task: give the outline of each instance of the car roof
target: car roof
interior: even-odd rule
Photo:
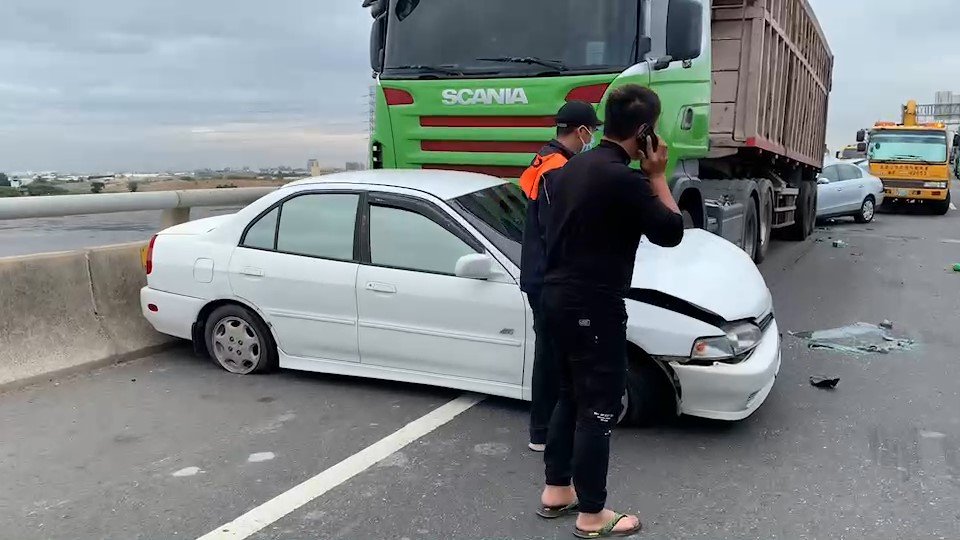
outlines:
[[[284,187],[335,183],[340,184],[354,184],[366,186],[386,186],[411,189],[428,193],[444,200],[448,200],[505,183],[505,180],[482,174],[454,171],[437,170],[373,170],[344,172],[298,180]]]

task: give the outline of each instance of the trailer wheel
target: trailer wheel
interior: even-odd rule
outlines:
[[[792,240],[799,241],[804,240],[811,235],[814,229],[816,220],[817,200],[817,185],[815,180],[805,180],[800,182],[799,191],[799,195],[797,201],[797,209],[795,215],[795,223],[785,230],[786,237]]]

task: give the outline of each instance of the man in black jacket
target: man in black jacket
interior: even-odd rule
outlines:
[[[621,399],[626,387],[627,354],[625,294],[630,288],[638,245],[642,234],[655,244],[666,247],[678,246],[683,237],[683,221],[666,180],[667,146],[653,131],[661,111],[659,98],[653,91],[636,85],[628,85],[611,92],[605,110],[605,138],[595,150],[571,158],[556,181],[548,183],[542,195],[551,201],[550,212],[545,222],[546,264],[541,303],[545,314],[546,335],[551,338],[561,375],[559,400],[551,422],[545,456],[546,486],[542,495],[542,517],[556,517],[579,510],[575,533],[584,537],[622,536],[640,531],[640,519],[605,509],[610,434],[622,410]],[[642,170],[631,169],[629,165],[633,159],[642,159]]]
[[[543,318],[540,301],[545,261],[545,249],[541,221],[549,210],[549,202],[540,197],[545,184],[553,179],[570,158],[592,146],[594,136],[600,124],[593,106],[582,101],[570,101],[559,110],[557,117],[557,136],[543,147],[520,179],[520,185],[527,197],[528,202],[521,256],[520,287],[527,295],[532,310],[536,343],[532,380],[532,399],[528,447],[535,452],[543,452],[546,444],[548,426],[557,401],[559,380],[549,341],[544,335]]]

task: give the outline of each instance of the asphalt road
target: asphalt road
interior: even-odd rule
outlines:
[[[709,539],[960,539],[960,333],[956,332],[960,277],[949,268],[960,260],[960,211],[944,217],[881,214],[871,226],[842,221],[816,231],[822,242],[778,243],[762,268],[775,297],[778,318],[784,332],[825,329],[859,322],[894,321],[894,331],[917,341],[914,350],[861,356],[810,347],[785,335],[782,373],[766,404],[752,418],[733,424],[684,419],[655,429],[615,431],[609,492],[612,506],[641,513],[647,527],[644,538]],[[48,538],[195,538],[217,529],[456,397],[458,393],[440,389],[289,372],[267,376],[235,377],[179,349],[143,360],[0,395],[0,537],[18,540]],[[545,522],[535,516],[542,470],[541,458],[525,450],[526,412],[522,403],[490,397],[383,460],[263,528],[254,539],[570,538],[571,521]],[[807,377],[820,374],[841,377],[835,391],[812,388]],[[849,246],[833,248],[833,239],[843,239]]]

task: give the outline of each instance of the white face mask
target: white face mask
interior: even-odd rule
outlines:
[[[587,142],[584,142],[582,138],[580,138],[580,133],[578,133],[578,137],[583,146],[580,152],[581,153],[589,151],[597,145],[597,132],[590,132],[588,129],[588,133],[590,137]]]

